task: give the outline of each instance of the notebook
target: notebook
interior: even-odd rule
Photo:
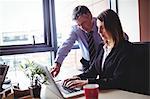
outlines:
[[[0,92],[3,91],[3,87],[2,89],[3,83],[4,81],[8,70],[9,66],[5,65],[0,65]]]
[[[51,91],[57,96],[61,99],[68,98],[79,95],[84,94],[84,91],[80,89],[75,89],[71,91],[70,89],[69,91],[64,89],[62,86],[62,81],[58,82],[55,82],[52,76],[48,70],[49,69],[45,66],[44,66],[42,67],[46,74],[48,78],[49,86],[48,84],[48,89]]]

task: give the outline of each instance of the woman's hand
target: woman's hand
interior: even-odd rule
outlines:
[[[72,89],[73,88],[80,88],[87,84],[88,84],[88,80],[80,80],[80,78],[76,76],[76,77],[71,78],[64,80],[63,85],[64,86]]]

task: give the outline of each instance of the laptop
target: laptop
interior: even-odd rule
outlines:
[[[5,80],[5,79],[9,66],[5,65],[0,65],[0,92],[3,91],[3,84]],[[4,87],[4,89],[5,89],[5,88]]]
[[[46,66],[42,66],[43,70],[45,71],[46,75],[48,78],[48,84],[49,82],[48,88],[49,90],[61,99],[68,98],[69,98],[80,95],[84,94],[84,90],[80,89],[76,89],[72,90],[68,89],[65,89],[62,85],[63,82],[62,81],[56,82],[54,80],[51,74],[50,72],[49,74],[48,68]]]

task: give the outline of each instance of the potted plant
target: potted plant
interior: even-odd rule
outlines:
[[[33,61],[31,61],[27,60],[25,63],[20,65],[20,66],[22,70],[25,74],[30,80],[30,84],[31,84],[29,88],[31,96],[35,98],[40,98],[41,87],[42,86],[40,85],[45,83],[46,84],[48,78],[47,78],[46,74],[39,64],[38,64]]]

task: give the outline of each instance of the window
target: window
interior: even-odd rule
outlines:
[[[9,70],[8,75],[14,74],[14,79],[16,73],[19,69],[19,67],[20,63],[21,63],[27,59],[37,61],[42,64],[46,66],[50,66],[52,65],[52,61],[54,58],[54,46],[52,46],[51,36],[50,32],[51,28],[49,22],[50,24],[50,14],[49,10],[51,9],[49,5],[49,0],[0,0],[0,51],[0,64],[5,64],[9,66]]]
[[[0,14],[2,20],[0,26],[0,32],[1,36],[0,37],[1,39],[0,44],[1,46],[12,45],[30,44],[39,43],[44,43],[44,34],[43,11],[43,4],[42,0],[1,0],[0,3],[1,9],[3,9]]]
[[[48,24],[48,22],[50,23],[50,18],[48,18],[50,15],[49,11],[50,7],[48,4],[49,0],[1,0],[0,3],[0,10],[1,8],[0,15],[0,55],[6,55],[15,54],[28,53],[35,52],[48,51],[52,50],[51,37],[50,30],[50,24]]]
[[[42,64],[44,66],[51,66],[52,62],[52,58],[53,52],[39,52],[37,53],[32,53],[24,54],[10,55],[0,56],[0,64],[4,64],[4,63],[8,65],[9,67],[9,69],[7,75],[11,81],[11,82],[13,85],[17,85],[19,82],[19,86],[20,86],[22,90],[25,89],[29,88],[28,87],[28,85],[30,85],[30,83],[29,79],[25,76],[24,77],[24,73],[21,71],[20,70],[20,64],[24,63],[27,60],[33,61],[37,63]],[[25,82],[20,82],[20,80],[23,81]]]
[[[23,54],[11,55],[1,56],[0,59],[0,64],[8,64],[6,65],[10,66],[9,71],[12,71],[19,70],[19,65],[25,61],[27,60],[31,60],[44,65],[47,66],[48,66],[52,64],[52,59],[51,61],[52,57],[52,54],[54,53],[50,52],[52,53],[48,52],[39,52],[37,53],[33,53]]]

